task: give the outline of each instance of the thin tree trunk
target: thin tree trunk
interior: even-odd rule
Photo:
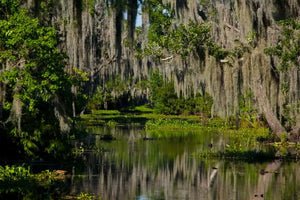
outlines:
[[[76,116],[76,108],[75,103],[77,95],[77,91],[75,86],[72,86],[73,99],[72,102],[72,108],[73,118],[77,117]]]
[[[60,104],[59,98],[56,94],[52,99],[52,104],[54,107],[54,112],[57,119],[59,120],[60,130],[65,133],[69,133],[70,129],[70,125],[68,121],[69,121],[65,109],[61,103]]]
[[[17,79],[16,88],[14,90],[14,95],[13,99],[12,106],[8,120],[5,122],[11,122],[16,126],[19,133],[21,133],[21,129],[22,115],[22,101],[19,97],[20,92],[21,88],[20,84],[19,86],[19,82]]]

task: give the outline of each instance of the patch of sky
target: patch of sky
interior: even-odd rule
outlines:
[[[138,4],[138,10],[136,20],[136,27],[141,27],[142,25],[142,7],[143,1],[139,1]]]
[[[142,25],[142,7],[143,1],[138,1],[138,10],[136,18],[135,26],[137,27],[141,27]],[[126,9],[123,14],[123,19],[126,20],[128,19],[128,12]]]

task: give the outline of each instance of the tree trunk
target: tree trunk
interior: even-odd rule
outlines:
[[[62,132],[69,133],[70,129],[70,124],[69,124],[67,115],[65,109],[61,103],[60,104],[59,97],[56,95],[55,95],[52,100],[52,103],[54,107],[54,112],[56,117],[59,121],[60,129]]]
[[[20,92],[21,88],[20,84],[19,86],[19,82],[17,79],[16,88],[14,90],[14,95],[13,99],[12,106],[9,117],[6,122],[12,122],[17,129],[19,133],[21,133],[21,129],[22,115],[22,101],[19,97]]]
[[[292,129],[289,136],[290,141],[299,141],[300,137],[299,139],[300,131],[300,114],[298,114],[296,118],[296,123],[294,127]]]
[[[254,96],[256,97],[258,104],[265,117],[270,128],[276,135],[276,136],[280,137],[281,134],[286,132],[285,128],[281,125],[280,121],[278,120],[276,116],[273,112],[269,101],[266,95],[266,93],[263,87],[260,83],[257,83],[256,87],[254,88],[253,89]]]

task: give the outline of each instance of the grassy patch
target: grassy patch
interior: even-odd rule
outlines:
[[[208,130],[224,130],[229,129],[228,123],[226,121],[218,119],[213,119],[201,118],[198,116],[186,116],[180,116],[180,118],[162,118],[154,119],[147,121],[146,126],[146,130],[150,131],[151,130],[170,130],[168,131],[177,130],[199,130],[203,129]]]
[[[171,130],[169,131],[176,130],[193,130],[198,129],[203,127],[202,124],[194,122],[189,122],[185,120],[171,119],[159,119],[155,120],[151,120],[147,121],[146,126],[146,130]]]
[[[92,114],[97,115],[119,115],[122,113],[120,111],[116,110],[92,110]]]
[[[149,107],[150,106],[144,105],[140,106],[137,106],[130,110],[130,111],[140,113],[138,112],[143,113],[153,113],[154,111],[154,109]]]

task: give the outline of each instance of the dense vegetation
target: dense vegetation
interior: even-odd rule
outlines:
[[[133,87],[136,87],[143,91],[145,94],[148,93],[148,99],[135,99],[135,97],[131,95],[130,90],[130,85],[129,81],[125,82],[125,83],[121,81],[120,76],[107,82],[106,86],[98,86],[96,93],[92,97],[89,102],[87,106],[89,110],[98,109],[114,109],[127,110],[137,105],[142,104],[148,103],[148,106],[153,108],[155,113],[168,114],[172,115],[185,114],[199,114],[207,116],[210,116],[211,108],[213,101],[209,94],[206,93],[202,94],[199,93],[195,94],[191,93],[189,97],[178,96],[175,91],[174,85],[175,84],[171,81],[164,80],[163,76],[157,71],[152,72],[149,80],[142,80],[136,83]]]
[[[159,60],[164,60],[169,59],[179,54],[183,59],[192,53],[195,56],[199,56],[202,60],[205,56],[205,50],[208,50],[209,54],[214,56],[218,59],[222,59],[229,55],[230,52],[222,48],[213,41],[210,34],[211,29],[209,23],[198,23],[192,20],[187,24],[177,24],[173,22],[175,21],[174,12],[170,8],[170,6],[164,4],[159,0],[153,0],[149,1],[146,8],[149,13],[150,22],[148,36],[148,40],[145,49],[137,48],[138,53],[136,55],[139,57],[152,56]]]
[[[68,107],[74,99],[74,95],[71,91],[71,87],[79,83],[85,79],[82,72],[75,70],[70,74],[65,72],[65,67],[67,64],[67,56],[57,48],[59,44],[58,36],[54,28],[41,25],[38,19],[32,17],[28,11],[20,8],[19,1],[10,0],[8,1],[1,1],[0,26],[0,58],[1,64],[0,81],[1,99],[0,116],[1,144],[1,148],[4,148],[6,152],[25,154],[32,157],[39,156],[53,155],[58,156],[58,151],[64,151],[68,146],[67,134],[70,128],[71,107]],[[64,135],[61,131],[65,131]]]
[[[287,131],[291,131],[298,134],[299,128],[296,124],[299,119],[300,118],[296,116],[300,114],[299,107],[299,101],[294,104],[290,104],[289,101],[292,95],[289,91],[292,84],[289,75],[289,70],[292,68],[299,70],[300,62],[299,58],[300,56],[300,21],[296,19],[289,19],[278,22],[281,32],[280,36],[278,37],[276,45],[269,47],[264,49],[264,53],[271,56],[272,59],[279,59],[279,64],[274,70],[277,76],[281,75],[283,82],[280,86],[280,91],[283,97],[282,104],[283,110],[280,121],[282,125]]]
[[[15,166],[7,167],[9,166],[4,167],[0,166],[0,198],[3,199],[56,199],[67,191],[65,185],[59,176],[59,174],[55,172],[50,172],[49,170],[42,172],[38,174],[31,174],[30,169],[22,166]]]
[[[53,160],[62,162],[72,156],[70,138],[70,130],[75,134],[75,122],[72,113],[72,103],[79,111],[85,97],[79,92],[75,95],[70,88],[78,86],[87,79],[82,71],[75,69],[71,72],[66,73],[67,55],[58,48],[60,43],[58,34],[54,27],[46,26],[44,22],[40,22],[30,11],[22,8],[19,0],[1,0],[0,5],[0,117],[0,165],[21,163],[30,164],[31,160],[36,159],[47,162]],[[49,199],[58,198],[65,194],[65,183],[53,172],[45,171],[39,174],[33,174],[29,168],[21,166],[0,167],[0,198],[11,199]]]
[[[183,138],[190,135],[198,135],[210,131],[216,134],[228,134],[231,141],[222,152],[200,152],[197,156],[206,157],[237,158],[242,160],[246,157],[252,160],[276,158],[275,154],[252,149],[260,142],[276,142],[263,122],[270,120],[262,115],[254,105],[258,95],[253,93],[253,88],[238,96],[238,106],[235,118],[240,124],[234,123],[232,118],[220,119],[216,116],[211,116],[213,98],[205,91],[191,89],[189,93],[184,95],[175,89],[173,80],[160,72],[149,67],[147,78],[142,76],[137,80],[114,75],[104,78],[94,91],[89,91],[89,97],[81,93],[83,84],[88,79],[83,71],[68,65],[68,57],[62,50],[63,42],[59,40],[60,35],[51,22],[50,15],[54,14],[54,0],[35,2],[41,10],[37,13],[31,10],[23,9],[19,0],[0,0],[0,152],[0,164],[30,163],[32,160],[61,162],[75,155],[84,154],[85,148],[82,142],[72,153],[71,139],[75,139],[79,135],[78,124],[86,126],[100,125],[110,130],[122,123],[144,123],[146,132],[141,136],[143,140]],[[176,21],[175,10],[161,0],[140,1],[149,18],[148,34],[142,46],[138,40],[132,41],[126,45],[132,49],[131,56],[139,62],[146,58],[153,66],[178,59],[186,66],[190,56],[204,61],[206,56],[211,56],[217,64],[221,63],[230,68],[236,60],[242,61],[244,53],[249,53],[257,45],[255,41],[257,35],[255,31],[248,33],[245,43],[236,39],[236,45],[231,49],[226,49],[215,43],[211,35],[211,25],[207,22],[199,23],[192,20],[185,24]],[[277,58],[280,64],[271,71],[283,81],[279,88],[283,97],[280,101],[283,110],[277,121],[284,127],[280,131],[282,143],[273,143],[277,150],[283,149],[285,155],[289,146],[287,132],[300,133],[299,100],[296,105],[289,105],[290,95],[289,91],[290,83],[288,71],[293,68],[299,69],[300,44],[299,21],[292,19],[279,22],[282,35],[278,39],[277,45],[264,49],[265,54],[270,56],[272,61]],[[47,171],[32,175],[30,168],[21,166],[0,167],[0,198],[31,199],[46,199],[57,198],[66,193],[57,173]],[[121,33],[123,17],[128,1],[105,1],[108,7],[117,10],[116,20],[116,43],[123,41]],[[97,12],[95,0],[80,1],[75,2],[77,14],[88,8],[92,17]],[[117,45],[115,59],[107,58],[110,64],[122,59],[121,47]],[[132,25],[127,27],[132,40],[134,34],[141,35],[141,27],[135,29]],[[111,134],[101,135],[100,140],[115,140]],[[137,1],[126,19],[137,20],[129,17],[137,11]],[[82,193],[77,199],[93,199],[89,194]],[[77,116],[82,110],[92,114],[82,116],[77,122]],[[98,111],[101,109],[115,109],[119,111]],[[299,148],[298,144],[292,144],[297,151],[297,157]],[[203,7],[209,1],[201,1]],[[105,50],[100,48],[97,53]]]

